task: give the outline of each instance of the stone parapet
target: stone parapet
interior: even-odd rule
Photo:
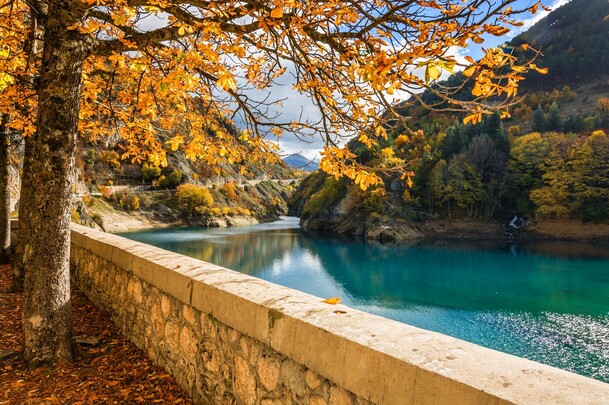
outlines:
[[[609,384],[482,347],[437,333],[424,330],[342,306],[322,303],[321,299],[208,263],[120,237],[73,224],[71,259],[74,282],[94,303],[109,312],[124,334],[175,377],[196,403],[207,404],[381,404],[606,404],[609,398]]]

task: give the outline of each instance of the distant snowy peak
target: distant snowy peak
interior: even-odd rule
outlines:
[[[294,168],[310,172],[314,171],[318,169],[319,162],[315,159],[313,160],[306,157],[300,154],[292,154],[282,159],[286,164]]]

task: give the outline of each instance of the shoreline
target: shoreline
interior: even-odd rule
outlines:
[[[143,211],[138,213],[130,214],[126,212],[114,211],[104,213],[103,219],[104,225],[103,230],[108,233],[115,233],[132,232],[157,229],[172,228],[200,227],[213,228],[220,228],[238,226],[249,226],[278,220],[280,218],[275,218],[259,219],[247,216],[221,217],[214,217],[210,219],[208,224],[198,223],[190,223],[184,220],[178,219],[168,221],[154,218],[154,212],[149,212]]]
[[[587,223],[577,220],[542,220],[513,231],[506,229],[503,222],[474,220],[468,219],[462,220],[437,219],[422,222],[408,223],[404,221],[389,221],[377,224],[364,230],[358,229],[355,234],[348,231],[354,228],[349,228],[342,232],[340,227],[328,227],[324,229],[311,229],[305,225],[302,229],[306,232],[321,234],[327,236],[360,238],[369,243],[405,244],[423,241],[457,241],[462,240],[527,241],[562,241],[585,242],[598,242],[609,241],[609,224],[601,224]]]
[[[535,222],[523,229],[511,232],[505,229],[504,224],[496,221],[454,220],[443,219],[427,221],[413,226],[402,224],[398,226],[382,226],[370,229],[365,235],[350,235],[336,232],[303,230],[309,233],[338,237],[350,237],[363,238],[366,242],[387,243],[406,243],[420,241],[464,240],[509,240],[596,242],[609,241],[609,224],[600,224],[586,223],[576,220],[550,220]],[[210,225],[194,224],[181,220],[169,221],[153,218],[152,213],[141,212],[136,214],[116,211],[104,214],[104,231],[110,233],[132,232],[156,229],[198,226],[212,228],[235,226],[247,226],[276,221],[280,218],[271,218],[262,221],[252,217],[220,217],[211,219]]]

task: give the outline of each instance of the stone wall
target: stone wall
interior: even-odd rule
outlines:
[[[483,404],[532,403],[540,404],[603,403],[609,398],[609,385],[564,371],[487,349],[443,335],[423,330],[351,309],[322,303],[321,299],[207,263],[119,237],[75,225],[72,234],[72,260],[73,278],[81,290],[97,305],[109,312],[124,334],[175,377],[196,403],[207,404],[388,404],[428,403],[433,404]]]

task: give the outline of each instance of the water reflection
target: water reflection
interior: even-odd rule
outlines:
[[[415,305],[470,310],[497,310],[566,313],[588,315],[609,315],[609,249],[599,246],[560,242],[531,242],[519,245],[494,241],[438,242],[409,246],[372,245],[352,240],[340,240],[302,234],[295,219],[287,219],[281,222],[248,227],[218,229],[182,228],[123,234],[128,237],[233,269],[321,296],[328,292],[343,293],[351,303],[398,308]],[[311,280],[329,282],[330,286],[315,285]]]
[[[470,242],[439,242],[401,246],[370,245],[353,240],[340,240],[302,234],[295,219],[287,219],[281,222],[242,228],[214,229],[171,229],[125,234],[125,236],[230,268],[321,297],[340,296],[347,305],[424,328],[441,332],[493,348],[609,381],[609,250],[606,246],[550,242],[518,244],[490,241]]]

